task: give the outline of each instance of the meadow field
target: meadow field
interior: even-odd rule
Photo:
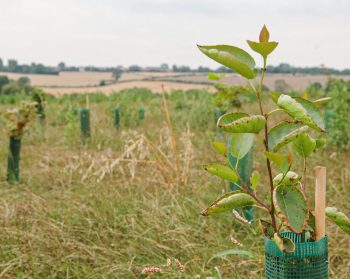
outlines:
[[[23,137],[21,159],[21,182],[12,186],[6,182],[6,168],[8,139],[2,116],[0,122],[2,134],[0,141],[0,220],[1,226],[0,278],[217,278],[215,268],[219,268],[224,278],[264,278],[264,242],[256,221],[248,227],[238,222],[229,214],[205,218],[198,213],[229,188],[221,179],[208,175],[201,166],[209,162],[226,161],[211,148],[212,139],[224,141],[226,136],[216,128],[213,115],[216,107],[213,94],[204,89],[173,90],[163,102],[162,96],[148,89],[129,89],[109,94],[89,93],[89,103],[91,114],[91,138],[83,144],[81,140],[79,124],[79,110],[87,104],[85,94],[71,94],[53,98],[47,97],[45,106],[46,116],[45,124],[35,122]],[[327,166],[327,180],[329,206],[335,204],[345,212],[349,213],[350,153],[348,149],[340,151],[334,146],[330,145],[311,157],[311,168],[317,165]],[[350,278],[350,239],[334,225],[328,223],[330,278]],[[64,86],[93,85],[101,79],[109,78],[106,74],[96,75],[84,72],[84,78],[65,82]],[[0,112],[13,107],[28,96],[1,96]],[[215,254],[228,249],[248,250],[253,256],[235,255],[210,260]],[[243,110],[250,113],[259,111],[256,103],[252,104],[248,97],[243,103]],[[145,267],[158,267],[163,269],[163,274],[141,275]],[[261,170],[260,192],[268,194],[267,175]],[[113,109],[119,106],[121,122],[118,130],[113,125]],[[30,77],[33,85],[58,85],[47,80],[58,78],[49,76],[46,81]],[[307,179],[309,196],[313,197],[314,176],[309,172]],[[256,158],[254,169],[262,170],[265,163],[263,158]],[[263,100],[270,109],[275,105],[266,95]],[[142,107],[145,111],[144,119],[138,119],[138,110]],[[256,153],[264,147],[258,140],[254,146]],[[231,236],[242,241],[242,247],[233,242]],[[273,121],[278,122],[284,116],[276,115]],[[256,209],[255,214],[260,217],[261,213]],[[170,123],[166,116],[167,111],[170,116]],[[169,259],[173,265],[167,267]]]

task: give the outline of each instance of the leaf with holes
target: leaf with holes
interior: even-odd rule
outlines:
[[[210,164],[204,165],[204,169],[208,172],[219,177],[229,181],[232,182],[236,182],[239,178],[239,176],[236,170],[224,165],[213,163],[214,164]]]
[[[309,217],[307,203],[306,198],[298,186],[294,185],[280,185],[274,189],[273,196],[273,203],[277,214],[283,223],[285,225],[292,231],[298,234],[302,232],[305,228]]]
[[[273,225],[269,222],[262,219],[259,219],[259,225],[261,229],[265,236],[269,238],[269,239],[273,238],[274,234],[274,230]]]
[[[266,120],[264,116],[258,115],[249,116],[249,115],[242,113],[229,113],[222,116],[218,119],[218,124],[217,122],[218,127],[226,131],[226,132],[237,133],[258,133],[264,128]]]
[[[305,133],[300,133],[302,134],[297,135],[294,141],[293,140],[293,145],[298,154],[304,158],[306,158],[312,154],[316,147],[316,141],[310,136]]]
[[[295,246],[294,242],[290,239],[285,237],[283,237],[277,233],[275,233],[273,239],[276,244],[281,251],[288,254],[289,253],[293,253],[295,250]]]
[[[273,181],[273,185],[275,186],[284,185],[282,186],[291,185],[299,185],[300,183],[300,179],[301,179],[298,174],[292,171],[288,171],[285,175],[282,173],[280,173],[274,177]]]
[[[231,155],[238,159],[238,160],[243,158],[249,151],[253,145],[254,139],[254,134],[246,133],[239,133],[232,135],[232,136],[230,148]]]
[[[321,114],[313,104],[309,101],[305,100],[301,98],[293,98],[287,95],[282,94],[278,99],[277,104],[283,110],[294,119],[299,121],[312,128],[319,131],[325,131],[325,126],[323,118]]]
[[[244,193],[241,191],[234,191],[227,193],[220,197],[207,208],[201,212],[201,215],[206,216],[208,216],[212,214],[226,212],[235,209],[255,204],[255,200],[248,194]]]
[[[248,53],[242,49],[233,46],[227,45],[222,45],[202,46],[198,45],[199,50],[210,58],[223,65],[231,69],[237,73],[248,79],[253,79],[257,75],[257,71],[255,68],[255,62],[252,56]]]
[[[327,207],[325,211],[326,211],[326,214],[327,218],[335,224],[346,233],[350,235],[350,222],[348,217],[343,213],[339,211],[338,210],[337,208],[333,207]]]
[[[268,136],[269,144],[269,148],[275,152],[279,150],[281,148],[291,142],[300,134],[308,130],[308,126],[303,126],[299,124],[286,122],[285,120],[269,130]]]

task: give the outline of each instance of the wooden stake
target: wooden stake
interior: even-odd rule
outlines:
[[[321,239],[325,236],[325,217],[326,195],[326,168],[321,166],[317,166],[314,168],[315,174],[315,221],[316,239],[317,241]]]

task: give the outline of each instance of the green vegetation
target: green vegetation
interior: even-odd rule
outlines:
[[[325,98],[331,97],[332,98],[325,107],[326,113],[325,117],[326,117],[327,136],[327,140],[330,145],[336,146],[339,150],[348,149],[350,142],[350,127],[349,123],[350,113],[350,82],[342,80],[336,79],[330,79],[324,87],[317,83],[309,86],[307,92],[310,97]]]
[[[256,241],[256,237],[250,233],[259,231],[258,224],[254,223],[249,227],[228,215],[218,215],[215,219],[200,216],[199,212],[216,196],[220,195],[229,188],[221,179],[208,175],[200,170],[203,163],[215,161],[226,162],[226,158],[218,156],[210,144],[213,138],[220,138],[213,122],[213,112],[216,107],[213,95],[203,90],[175,91],[166,96],[173,131],[177,144],[177,152],[173,154],[169,127],[166,123],[162,96],[145,89],[135,89],[106,95],[99,93],[89,95],[92,137],[87,145],[81,146],[79,124],[79,109],[85,106],[86,98],[84,94],[72,94],[57,98],[45,96],[45,128],[43,132],[40,122],[33,122],[34,128],[27,131],[22,141],[21,160],[21,181],[16,187],[6,184],[6,164],[0,164],[0,220],[2,225],[1,238],[0,268],[3,278],[193,278],[219,277],[218,265],[223,278],[264,278],[264,252],[263,241]],[[322,151],[310,157],[310,165],[323,161],[327,168],[329,180],[332,190],[328,192],[330,200],[338,200],[337,207],[349,212],[349,203],[343,198],[349,194],[349,178],[348,174],[349,154],[348,149],[334,158],[329,158],[329,152]],[[349,271],[349,241],[336,226],[328,223],[327,232],[330,236],[330,277],[345,279]],[[11,96],[0,95],[0,112],[18,105],[21,100],[31,100],[31,96],[16,94]],[[254,167],[260,174],[260,183],[257,187],[262,195],[267,195],[269,190],[259,185],[267,185],[268,177],[263,170],[265,164],[256,162]],[[8,138],[4,136],[0,138],[0,161],[6,163]],[[242,108],[253,114],[260,112],[258,105],[244,99]],[[164,269],[162,274],[140,275],[145,267],[156,267]],[[142,106],[147,113],[142,125],[137,125],[137,109]],[[114,128],[114,107],[120,108],[120,126],[118,130]],[[256,144],[254,152],[261,162],[262,144]],[[180,179],[177,178],[174,155],[178,153]],[[273,109],[274,103],[271,99],[265,99],[266,108]],[[270,120],[275,124],[282,120],[280,113]],[[313,183],[313,176],[308,174],[306,178],[309,185]],[[171,268],[166,267],[168,257],[172,263]],[[175,258],[186,268],[183,272]],[[0,125],[2,129],[4,122],[1,116]],[[311,185],[306,191],[311,193]]]

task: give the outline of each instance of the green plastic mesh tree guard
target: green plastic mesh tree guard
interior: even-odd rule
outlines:
[[[253,170],[254,149],[253,145],[250,150],[244,157],[239,160],[238,165],[238,172],[244,183],[246,185],[250,186],[250,178],[252,174]],[[236,164],[237,160],[234,156],[233,157],[230,150],[231,146],[232,136],[233,135],[229,136],[227,142],[228,158],[230,166],[234,168]],[[248,206],[244,208],[244,214],[245,218],[249,221],[252,221],[254,217],[253,212],[253,208],[252,206]],[[231,192],[232,191],[240,189],[235,184],[230,182],[229,184]],[[240,181],[235,182],[239,185],[241,184]]]
[[[19,180],[19,169],[20,155],[21,139],[18,139],[14,137],[10,137],[9,147],[8,162],[7,177],[7,181],[10,183],[18,182]]]
[[[286,232],[281,235],[287,237],[293,240],[296,246],[296,249],[294,253],[287,254],[282,252],[277,246],[274,241],[265,237],[266,279],[328,279],[328,240],[327,236],[320,240],[315,242],[301,242],[301,234],[297,234],[290,232]]]
[[[87,138],[90,137],[91,133],[90,132],[90,110],[85,108],[84,108],[80,110],[80,122],[81,134],[83,138]]]

